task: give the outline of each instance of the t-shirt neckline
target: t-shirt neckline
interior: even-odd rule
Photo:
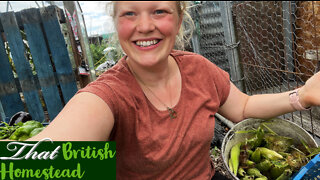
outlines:
[[[150,107],[156,112],[162,114],[160,115],[165,114],[169,116],[168,111],[169,110],[160,110],[155,107],[150,101],[145,94],[130,69],[126,61],[127,55],[125,55],[122,59],[123,63],[131,77],[134,79],[135,83],[135,85],[139,88],[134,88],[139,90],[139,93],[142,93],[149,107]],[[185,72],[181,71],[181,63],[179,57],[175,56],[176,53],[172,52],[168,55],[172,56],[176,63],[177,63],[181,78],[181,87],[180,96],[178,101],[173,107],[169,107],[171,108],[177,112],[177,113],[179,117],[179,110],[178,112],[182,99],[184,98],[182,98],[184,94],[185,78],[184,73]]]

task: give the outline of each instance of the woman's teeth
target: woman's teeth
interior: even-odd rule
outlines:
[[[148,46],[157,44],[159,41],[157,40],[152,40],[150,41],[136,41],[136,45],[143,47],[147,47]]]

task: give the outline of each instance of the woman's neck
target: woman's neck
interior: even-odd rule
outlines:
[[[172,76],[173,67],[174,59],[170,56],[169,56],[167,61],[163,61],[151,67],[143,67],[140,65],[129,59],[131,58],[127,57],[127,63],[131,72],[136,76],[137,80],[144,85],[149,87],[150,88],[156,88],[160,86],[167,86],[168,82]]]

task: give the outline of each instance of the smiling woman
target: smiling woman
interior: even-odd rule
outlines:
[[[297,110],[292,103],[301,103],[301,107],[320,106],[320,98],[317,94],[320,90],[320,73],[316,74],[305,83],[307,84],[299,89],[299,93],[294,93],[296,101],[290,101],[290,92],[249,96],[243,93],[231,82],[228,74],[204,57],[194,53],[174,49],[183,30],[187,7],[185,2],[177,1],[118,1],[112,3],[114,9],[113,18],[119,42],[125,54],[116,65],[100,75],[98,79],[79,91],[68,103],[56,118],[40,134],[28,140],[40,140],[47,137],[57,140],[66,140],[97,141],[108,140],[115,141],[117,145],[116,162],[117,179],[193,179],[210,180],[215,175],[214,166],[209,155],[210,146],[215,126],[214,114],[218,112],[235,123],[247,118],[269,118]]]

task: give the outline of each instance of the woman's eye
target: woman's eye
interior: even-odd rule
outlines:
[[[125,12],[124,15],[127,16],[133,16],[134,14],[134,12]]]
[[[156,9],[155,14],[162,14],[166,12],[163,10],[157,10]]]

